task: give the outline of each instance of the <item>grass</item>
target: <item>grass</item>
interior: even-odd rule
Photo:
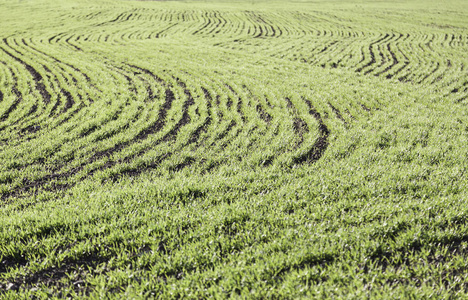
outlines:
[[[239,2],[195,2],[49,0],[17,1],[5,0],[0,5],[0,298],[230,298],[465,298],[468,292],[468,226],[467,186],[468,128],[467,33],[468,7],[464,1],[413,1]]]

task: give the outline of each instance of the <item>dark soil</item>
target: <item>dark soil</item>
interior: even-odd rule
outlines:
[[[75,260],[67,260],[61,263],[61,266],[48,268],[29,275],[16,278],[7,282],[0,282],[0,290],[29,290],[33,288],[39,288],[42,286],[53,288],[58,291],[62,288],[67,287],[67,284],[61,280],[68,278],[69,273],[74,275],[73,289],[77,292],[87,294],[92,289],[86,282],[86,278],[90,272],[89,269],[95,269],[100,264],[107,262],[109,260],[96,254],[91,254],[91,255]]]
[[[328,103],[328,104],[339,120],[343,122],[346,125],[348,125],[347,121],[344,119],[340,111],[329,102]]]
[[[320,136],[308,152],[300,156],[295,158],[294,161],[296,164],[309,163],[313,163],[320,159],[329,145],[328,139],[330,132],[326,125],[325,125],[319,112],[314,109],[311,104],[310,100],[305,100],[309,108],[309,114],[313,116],[317,120],[319,124],[319,128]]]
[[[257,104],[256,109],[263,121],[269,124],[270,123],[272,119],[271,115],[266,112],[260,104]]]

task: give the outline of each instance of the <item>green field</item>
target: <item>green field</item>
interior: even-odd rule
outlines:
[[[0,1],[0,299],[93,298],[281,298],[375,298],[468,298],[468,2],[463,0],[350,1],[240,1],[4,0]]]

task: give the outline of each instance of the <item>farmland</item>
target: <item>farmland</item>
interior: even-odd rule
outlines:
[[[468,15],[468,3],[464,1],[323,1],[169,1],[5,0],[0,2],[0,297],[4,299],[66,297],[115,298],[350,298],[462,298],[468,296]]]

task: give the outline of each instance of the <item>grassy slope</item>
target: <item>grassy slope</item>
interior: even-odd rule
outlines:
[[[96,297],[111,293],[115,297],[227,297],[235,295],[260,298],[337,297],[423,297],[467,296],[468,208],[466,168],[468,129],[466,77],[468,8],[464,2],[451,1],[441,7],[437,2],[337,2],[254,3],[85,1],[6,1],[0,5],[0,90],[4,95],[1,102],[0,181],[1,202],[0,217],[0,289],[3,297],[14,299],[21,296],[58,297],[85,295]],[[326,137],[326,147],[319,159],[306,155],[317,152],[317,141]],[[158,116],[169,97],[172,101],[161,126]],[[67,107],[68,91],[74,103]],[[262,120],[262,109],[271,116]]]

